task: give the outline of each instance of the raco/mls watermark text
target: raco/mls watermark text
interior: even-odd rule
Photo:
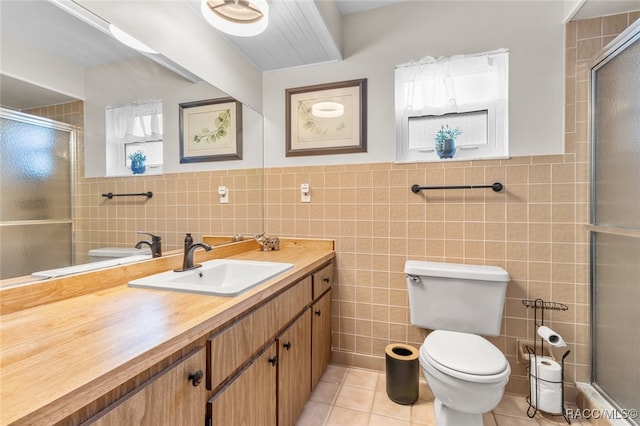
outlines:
[[[638,409],[600,409],[596,408],[592,409],[582,409],[576,408],[574,409],[565,409],[566,416],[571,419],[605,419],[609,420],[616,419],[636,419],[640,417]]]

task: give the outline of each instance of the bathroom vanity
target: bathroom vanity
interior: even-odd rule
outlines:
[[[78,276],[69,279],[66,297],[61,283],[48,282],[49,289],[59,289],[55,295],[34,287],[31,299],[24,291],[7,289],[2,294],[0,391],[2,408],[0,424],[96,424],[100,425],[149,424],[202,425],[211,420],[213,424],[293,425],[329,361],[331,350],[331,288],[334,281],[333,240],[282,240],[280,251],[262,252],[254,241],[244,241],[215,249],[211,252],[197,251],[196,256],[199,262],[222,257],[235,259],[294,263],[292,269],[235,297],[225,297],[126,287],[129,281],[178,266],[183,259],[180,254],[112,268],[96,273],[83,274],[87,289],[77,285]]]

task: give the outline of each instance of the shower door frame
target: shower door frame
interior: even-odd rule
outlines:
[[[77,126],[47,118],[0,107],[0,118],[11,120],[61,131],[69,132],[69,145],[68,149],[69,153],[69,192],[70,201],[69,210],[69,219],[31,220],[23,220],[0,222],[0,226],[6,227],[11,226],[36,225],[69,224],[71,231],[70,239],[71,243],[70,251],[71,257],[71,264],[75,264],[75,233],[76,183],[77,161],[76,154]]]
[[[590,332],[591,342],[591,385],[614,407],[620,412],[629,411],[617,403],[596,381],[596,362],[595,358],[596,348],[596,329],[595,325],[596,311],[596,234],[607,234],[640,239],[640,230],[609,226],[596,225],[596,156],[596,142],[595,121],[596,116],[595,101],[596,88],[595,77],[597,71],[615,58],[629,46],[640,39],[640,19],[633,23],[604,48],[591,64],[589,78],[589,99],[590,115],[589,119],[590,149],[590,223],[584,227],[589,231],[590,286],[591,307],[591,328]],[[632,424],[638,424],[635,418]]]

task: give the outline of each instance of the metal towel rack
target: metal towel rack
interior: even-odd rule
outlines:
[[[504,188],[502,183],[496,182],[490,185],[471,185],[449,186],[422,186],[415,184],[410,188],[413,193],[417,193],[423,190],[433,190],[456,189],[468,189],[491,188],[495,192],[500,192]]]
[[[148,199],[153,197],[153,192],[149,191],[144,193],[139,193],[119,194],[115,194],[111,192],[101,194],[103,198],[104,197],[111,199],[114,197],[127,196],[144,196]]]

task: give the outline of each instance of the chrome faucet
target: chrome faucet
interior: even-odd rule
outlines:
[[[185,250],[184,255],[183,264],[182,268],[176,269],[173,271],[178,272],[182,272],[194,269],[203,266],[200,264],[194,264],[194,253],[197,248],[202,248],[207,251],[212,250],[212,247],[208,244],[201,242],[199,243],[193,243]]]
[[[135,246],[136,250],[142,248],[142,246],[147,245],[151,250],[153,258],[162,257],[161,244],[161,238],[148,232],[139,231],[136,233],[141,234],[148,235],[152,238],[151,242],[147,240],[143,240],[138,242]]]

